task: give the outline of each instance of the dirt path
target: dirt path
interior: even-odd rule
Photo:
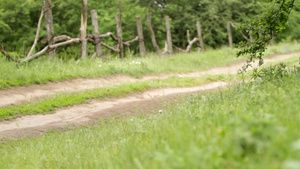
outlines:
[[[70,126],[86,125],[101,118],[110,117],[114,115],[122,115],[139,113],[141,112],[146,113],[157,112],[166,100],[177,98],[179,96],[184,96],[191,93],[196,92],[215,89],[229,85],[224,82],[214,82],[196,87],[176,88],[166,88],[153,90],[138,94],[133,95],[118,99],[112,99],[104,101],[93,100],[86,104],[78,105],[56,110],[53,114],[25,116],[11,121],[0,122],[0,143],[3,138],[14,139],[30,136],[40,135],[40,134],[53,129],[61,129]],[[43,97],[61,92],[72,92],[95,88],[96,87],[105,87],[109,85],[114,85],[126,82],[144,81],[154,79],[164,79],[176,75],[182,77],[197,77],[205,75],[230,74],[236,74],[237,70],[244,64],[242,63],[224,67],[214,68],[208,71],[196,72],[185,74],[172,74],[156,76],[149,76],[137,79],[126,76],[116,76],[108,78],[90,79],[77,79],[64,82],[60,82],[43,85],[35,85],[27,87],[23,87],[15,88],[16,92],[12,89],[0,91],[1,103],[6,99],[15,99],[15,104],[23,100],[21,99],[35,99],[38,97]],[[271,62],[286,59],[300,54],[300,53],[293,53],[295,54],[279,55],[275,56],[269,59],[265,59],[265,62]],[[138,109],[140,111],[134,111]],[[25,94],[19,92],[24,92]]]
[[[153,90],[138,94],[118,99],[113,99],[105,101],[94,100],[89,103],[85,104],[78,105],[57,110],[54,114],[40,115],[34,115],[26,116],[10,121],[0,122],[0,139],[6,137],[4,138],[14,139],[26,136],[39,135],[39,134],[52,129],[60,129],[68,126],[72,126],[85,125],[96,120],[101,118],[110,117],[114,115],[130,114],[134,113],[134,110],[138,109],[138,112],[149,113],[155,111],[157,112],[162,105],[164,101],[180,96],[195,92],[214,89],[228,85],[224,82],[214,82],[208,84],[194,87],[184,88],[171,88],[159,89]]]
[[[194,72],[185,74],[177,74],[179,73],[172,74],[168,74],[153,76],[146,76],[140,79],[137,79],[129,76],[123,75],[117,75],[109,77],[102,78],[86,79],[80,78],[66,81],[58,82],[52,82],[42,85],[35,85],[18,87],[14,87],[10,89],[4,90],[0,90],[0,107],[9,106],[7,105],[16,104],[14,105],[24,102],[32,101],[41,98],[49,97],[59,93],[79,92],[84,90],[105,87],[109,87],[121,84],[122,83],[131,82],[144,81],[156,79],[165,79],[173,76],[188,77],[198,77],[206,75],[231,74],[236,74],[239,68],[243,66],[244,62],[239,63],[224,67],[218,67],[205,71]],[[265,59],[265,63],[282,60],[299,55],[300,55],[300,52],[296,53],[280,55],[275,55],[271,58]]]

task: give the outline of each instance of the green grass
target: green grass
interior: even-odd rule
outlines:
[[[138,92],[146,91],[152,88],[173,87],[185,87],[199,85],[210,82],[215,81],[226,81],[236,79],[236,76],[226,75],[217,75],[215,76],[206,76],[198,78],[183,78],[173,77],[163,80],[154,80],[142,82],[127,83],[110,88],[101,88],[89,90],[81,92],[72,93],[66,94],[60,94],[52,98],[48,98],[44,100],[31,103],[26,103],[19,105],[0,108],[0,120],[7,120],[25,115],[44,114],[50,113],[56,109],[54,108],[60,108],[73,105],[78,104],[86,103],[89,99],[98,99],[103,100],[107,97],[119,97]]]
[[[253,71],[249,71],[241,75],[222,75],[204,76],[196,78],[191,77],[187,78],[172,77],[167,79],[161,80],[153,80],[142,82],[127,83],[123,84],[113,87],[92,89],[81,92],[76,92],[67,94],[65,93],[61,94],[48,98],[39,101],[24,103],[19,105],[9,106],[4,107],[0,108],[0,121],[13,119],[19,117],[26,115],[44,114],[48,114],[53,112],[56,108],[60,108],[88,102],[91,99],[98,99],[103,100],[107,97],[111,97],[115,98],[138,92],[142,92],[151,89],[155,88],[172,87],[186,87],[199,85],[210,82],[219,81],[229,81],[234,82],[239,81],[243,79],[249,79],[252,75]],[[284,60],[284,63],[290,67],[292,67],[296,64],[297,65],[299,58],[297,57],[293,57],[288,59]],[[260,70],[264,67],[268,67],[271,65],[275,65],[281,62],[278,61],[273,63],[266,64],[258,69]]]
[[[4,89],[13,86],[21,86],[26,85],[46,83],[50,81],[59,81],[81,77],[87,78],[100,77],[118,74],[126,74],[131,76],[138,77],[145,75],[175,72],[180,73],[204,70],[210,69],[212,67],[229,65],[245,58],[235,58],[236,50],[224,48],[223,49],[213,50],[202,53],[180,54],[175,54],[174,56],[162,58],[155,56],[143,58],[131,58],[120,61],[121,60],[100,61],[102,60],[82,60],[78,61],[72,60],[61,60],[55,59],[50,61],[47,59],[39,59],[27,64],[23,64],[18,67],[13,62],[9,62],[2,58],[0,58],[0,89]],[[299,51],[299,44],[295,43],[290,43],[288,44],[280,44],[270,47],[266,54],[268,56],[272,54],[286,53],[290,52]]]
[[[101,120],[99,126],[80,128],[63,132],[54,132],[45,134],[38,138],[31,138],[15,141],[8,141],[0,145],[0,168],[107,168],[111,169],[115,168],[150,169],[186,168],[193,169],[199,168],[212,169],[227,168],[232,169],[236,168],[255,169],[275,169],[279,168],[288,169],[299,168],[300,158],[300,103],[300,71],[286,75],[282,78],[269,81],[259,81],[240,84],[223,91],[207,94],[194,95],[183,100],[178,104],[162,110],[162,113],[129,118],[118,118]]]

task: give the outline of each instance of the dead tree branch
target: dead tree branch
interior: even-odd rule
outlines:
[[[248,41],[250,42],[252,40],[244,34],[240,29],[239,31],[244,38]],[[236,28],[237,30],[237,26],[233,23],[231,22],[232,27]]]
[[[185,52],[185,50],[181,49],[183,48],[178,47],[173,44],[172,46],[178,51],[183,52]]]
[[[67,41],[51,45],[47,46],[39,52],[31,56],[25,58],[20,61],[21,62],[28,62],[33,60],[47,53],[48,52],[53,50],[59,47],[67,45],[73,43],[79,43],[81,42],[79,38],[74,38],[72,39],[71,39]]]
[[[27,56],[28,58],[32,53],[37,44],[38,38],[39,36],[41,23],[43,18],[44,12],[43,8],[42,8],[40,16],[38,23],[36,35],[34,42]]]
[[[9,59],[14,61],[19,62],[19,60],[13,56],[8,53],[4,48],[1,43],[0,45],[0,50],[3,55]]]
[[[164,51],[163,50],[161,54],[163,55],[167,53],[168,51],[168,44],[165,40],[165,44]]]
[[[102,45],[107,48],[111,50],[116,52],[120,52],[120,50],[119,50],[117,46],[117,48],[111,47],[103,42],[101,42]]]
[[[54,43],[61,42],[59,41],[71,40],[72,38],[66,35],[61,35],[54,37]],[[41,40],[42,45],[43,44],[47,44],[48,42],[46,38],[45,38]]]
[[[139,37],[137,36],[133,39],[122,43],[125,45],[129,47],[131,45],[129,44],[139,40]]]
[[[197,38],[195,38],[191,41],[189,41],[189,45],[188,45],[186,50],[183,52],[190,52],[194,43],[200,40]]]
[[[23,62],[28,62],[33,60],[37,58],[42,55],[46,54],[49,48],[49,46],[46,46],[44,49],[37,53],[31,56],[25,58],[20,61]]]

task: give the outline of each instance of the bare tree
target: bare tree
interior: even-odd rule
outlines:
[[[197,29],[198,37],[200,45],[201,50],[205,51],[205,49],[202,36],[202,32],[201,25],[199,21],[197,21],[196,25]]]
[[[171,54],[173,54],[173,47],[172,43],[171,30],[169,18],[169,16],[165,16],[166,22],[167,36],[168,49],[168,53]]]
[[[51,0],[43,0],[44,8],[43,10],[45,15],[45,25],[47,33],[47,42],[49,46],[54,44],[54,37],[55,37],[53,25],[53,20],[52,11]],[[49,52],[49,56],[51,57],[55,57],[56,53],[55,55],[55,49],[54,49],[50,51]]]
[[[122,0],[119,0],[119,17],[117,14],[115,17],[117,24],[117,36],[118,40],[119,50],[120,51],[119,54],[120,59],[123,59],[124,57],[123,43],[122,34]]]
[[[145,56],[146,52],[146,50],[144,40],[143,29],[141,19],[138,15],[136,18],[137,24],[138,37],[139,41],[139,46],[140,52],[142,56]]]
[[[227,27],[228,35],[229,45],[230,47],[233,46],[232,33],[231,29],[231,25],[229,21],[227,23]]]
[[[81,45],[81,58],[86,58],[87,56],[87,38],[86,40],[87,34],[87,29],[86,31],[87,27],[87,0],[82,0],[82,4],[81,21],[80,35]]]
[[[102,51],[101,40],[99,31],[98,20],[97,12],[96,10],[92,10],[91,13],[92,23],[94,31],[95,40],[96,52],[97,57],[100,58],[102,57]]]

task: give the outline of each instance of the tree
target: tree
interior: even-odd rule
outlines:
[[[219,47],[227,43],[227,35],[226,24],[228,20],[237,23],[241,23],[249,21],[254,18],[263,11],[264,5],[263,0],[213,0],[215,1],[207,0],[196,1],[194,0],[146,0],[139,0],[139,5],[146,8],[153,13],[154,26],[158,32],[158,42],[163,42],[163,36],[159,36],[160,32],[165,35],[165,29],[161,24],[161,20],[166,14],[172,18],[172,38],[175,45],[183,48],[187,45],[186,36],[186,30],[190,30],[192,36],[196,36],[196,31],[195,22],[200,21],[201,23],[204,42],[207,46],[215,48]],[[237,31],[234,35],[234,41],[239,41],[244,40],[242,36]]]
[[[269,3],[272,3],[272,7],[262,15],[252,21],[242,25],[239,29],[243,32],[249,36],[252,36],[253,41],[247,42],[240,42],[238,46],[242,49],[237,53],[237,57],[248,54],[250,55],[245,66],[243,66],[242,72],[246,71],[251,64],[255,58],[259,59],[259,65],[263,65],[263,55],[266,49],[268,44],[270,43],[273,38],[275,33],[278,33],[285,29],[289,16],[292,10],[295,6],[295,0],[268,0]]]

